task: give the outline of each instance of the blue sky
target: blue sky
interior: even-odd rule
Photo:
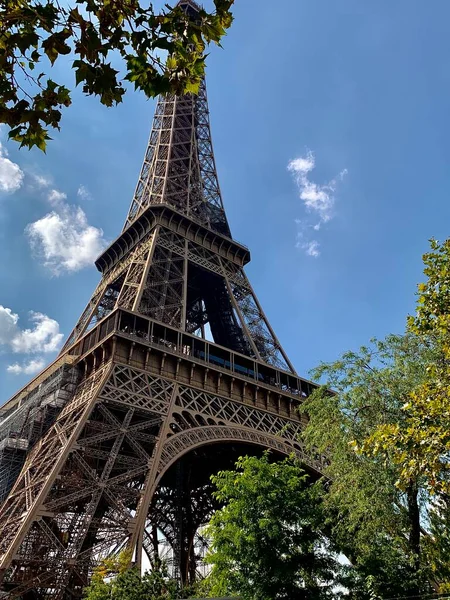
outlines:
[[[415,284],[422,279],[421,257],[431,236],[444,240],[450,233],[450,35],[450,4],[444,0],[435,0],[432,5],[414,0],[363,2],[357,0],[283,0],[278,2],[236,0],[235,22],[221,49],[211,48],[207,80],[214,147],[224,201],[234,237],[250,247],[253,259],[246,270],[276,333],[301,376],[321,361],[333,360],[343,351],[366,343],[370,337],[403,332],[406,315],[414,309]],[[107,109],[78,92],[46,154],[19,149],[4,138],[0,169],[0,384],[0,403],[31,378],[30,372],[53,359],[63,336],[70,332],[99,278],[90,260],[103,243],[116,237],[123,225],[144,154],[155,103],[131,92],[119,108]],[[53,75],[57,81],[73,81],[67,62]]]

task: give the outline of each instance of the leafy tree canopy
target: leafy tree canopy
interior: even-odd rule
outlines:
[[[61,62],[60,58],[70,54],[76,85],[81,85],[85,94],[98,96],[102,104],[110,106],[121,102],[126,90],[124,79],[150,97],[167,92],[197,92],[204,71],[205,49],[209,42],[219,43],[232,21],[230,8],[234,0],[214,0],[215,12],[209,13],[200,8],[195,19],[179,6],[155,12],[151,4],[145,6],[138,0],[78,0],[72,5],[60,0],[4,0],[0,7],[0,122],[9,125],[11,138],[30,148],[36,146],[45,150],[49,127],[59,129],[62,108],[71,105],[71,93],[68,88],[55,82],[48,76],[52,66]]]
[[[450,239],[441,244],[431,239],[431,251],[424,255],[426,281],[418,286],[417,310],[415,315],[408,318],[408,329],[422,339],[424,344],[432,344],[439,349],[434,361],[427,365],[426,377],[413,389],[405,400],[403,408],[403,422],[401,427],[393,422],[379,426],[365,446],[365,450],[389,457],[400,467],[398,485],[404,489],[412,478],[422,477],[431,493],[438,495],[441,502],[448,505],[450,493],[450,327]]]
[[[390,336],[384,341],[373,340],[372,344],[355,352],[347,352],[336,362],[322,365],[313,372],[314,377],[323,381],[326,386],[314,392],[303,405],[310,418],[305,435],[308,446],[328,458],[325,474],[330,479],[323,497],[328,534],[352,563],[348,585],[355,597],[367,597],[370,589],[381,597],[388,597],[429,593],[449,578],[450,550],[441,534],[438,541],[435,536],[439,528],[444,531],[448,513],[430,502],[426,482],[420,473],[412,474],[401,488],[396,484],[402,475],[402,466],[389,455],[380,455],[376,447],[367,444],[379,429],[387,426],[404,429],[407,418],[404,408],[412,393],[427,380],[430,368],[440,355],[440,347],[415,335]]]
[[[410,391],[403,406],[403,418],[401,426],[397,423],[386,423],[379,426],[367,441],[362,450],[372,452],[395,462],[400,469],[397,485],[405,489],[413,478],[421,477],[425,482],[428,490],[439,497],[439,501],[447,505],[450,497],[450,345],[450,239],[441,244],[435,240],[431,240],[431,251],[423,256],[426,280],[418,286],[416,315],[408,317],[408,329],[425,342],[440,350],[435,356],[435,360],[428,364],[426,377]]]
[[[424,273],[427,278],[426,282],[418,284],[416,315],[408,318],[408,328],[417,334],[422,335],[429,333],[442,334],[446,339],[450,331],[450,239],[440,243],[434,239],[430,239],[430,252],[423,254]],[[450,348],[445,349],[450,352]]]
[[[337,598],[332,589],[340,566],[319,528],[321,521],[319,495],[319,489],[310,485],[308,477],[293,458],[278,462],[271,462],[266,453],[261,459],[254,457],[240,458],[236,466],[238,470],[221,472],[212,479],[217,487],[216,498],[225,505],[213,517],[208,529],[212,542],[208,560],[213,565],[209,579],[211,596],[236,594],[246,600],[288,600]]]

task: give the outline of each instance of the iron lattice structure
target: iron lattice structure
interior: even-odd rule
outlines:
[[[56,361],[0,409],[0,596],[7,598],[78,599],[98,561],[128,546],[139,566],[143,559],[153,565],[167,551],[173,574],[188,583],[197,577],[205,545],[201,532],[216,506],[211,493],[210,475],[231,465],[239,455],[268,448],[279,454],[296,453],[311,472],[321,472],[321,459],[306,454],[298,437],[305,420],[298,409],[314,385],[297,376],[262,310],[243,269],[250,259],[249,250],[232,238],[220,194],[211,141],[205,82],[198,96],[167,96],[159,100],[141,174],[123,231],[95,262],[102,278]]]

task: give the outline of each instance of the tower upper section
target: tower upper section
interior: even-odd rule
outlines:
[[[202,225],[220,234],[231,237],[229,226],[225,214],[216,171],[211,136],[205,79],[202,79],[198,94],[188,94],[179,96],[172,94],[159,96],[147,149],[138,182],[124,227],[126,230],[149,206],[164,204],[168,205]],[[195,20],[201,7],[192,0],[180,0],[177,5],[184,10],[191,20]]]
[[[216,170],[212,145],[205,80],[201,81],[199,95],[189,94],[180,97],[172,94],[160,97],[158,101],[148,145],[138,182],[125,224],[124,230],[129,226],[151,205],[163,204],[168,205],[202,225],[220,234],[231,237],[230,231],[223,205]]]

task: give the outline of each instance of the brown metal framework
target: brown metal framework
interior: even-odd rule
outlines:
[[[243,269],[250,259],[249,250],[232,239],[221,198],[212,150],[205,85],[203,81],[199,95],[160,98],[140,178],[123,231],[95,263],[103,276],[57,360],[0,409],[0,594],[7,598],[78,599],[98,561],[128,546],[139,566],[145,553],[151,565],[160,557],[162,536],[170,549],[173,573],[186,583],[195,579],[204,545],[200,530],[216,507],[211,494],[210,474],[230,466],[241,453],[267,448],[279,454],[296,453],[310,472],[321,473],[321,459],[306,454],[298,437],[305,420],[299,409],[314,385],[296,374],[262,310]]]

